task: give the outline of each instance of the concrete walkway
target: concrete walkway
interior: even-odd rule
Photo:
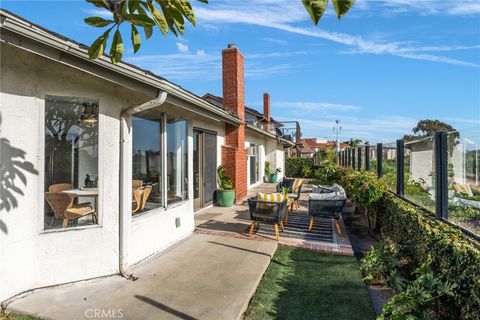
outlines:
[[[249,302],[277,247],[277,243],[252,241],[220,236],[195,234],[161,254],[135,268],[134,273],[139,279],[132,282],[118,276],[114,276],[43,289],[36,290],[14,301],[7,306],[8,311],[34,315],[47,319],[97,319],[101,318],[142,319],[184,319],[188,320],[203,319],[221,320],[239,319],[247,307]]]

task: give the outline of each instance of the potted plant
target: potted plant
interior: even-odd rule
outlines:
[[[270,164],[267,160],[265,163],[265,168],[264,170],[267,182],[274,183],[277,181],[278,173],[282,171],[280,170],[282,169],[278,168],[274,170],[273,171]]]
[[[217,180],[219,188],[217,191],[217,202],[219,206],[224,207],[229,207],[233,206],[235,199],[235,192],[231,178],[226,174],[224,166],[220,165],[217,169]]]

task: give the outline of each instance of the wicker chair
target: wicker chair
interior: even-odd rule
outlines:
[[[261,223],[273,224],[275,229],[276,237],[277,242],[279,239],[278,225],[280,225],[282,231],[284,231],[283,220],[284,216],[285,216],[287,200],[280,202],[275,202],[261,201],[256,198],[258,197],[252,197],[248,199],[249,210],[250,212],[250,218],[252,221],[248,235],[250,238],[252,234],[256,225],[258,230],[260,222]]]
[[[57,183],[59,184],[54,184],[49,186],[48,191],[49,192],[61,192],[65,190],[73,189],[73,188],[72,184],[66,183]]]
[[[149,186],[144,186],[133,189],[132,194],[132,213],[134,213],[138,211],[143,211],[144,209],[149,196],[152,190],[152,185],[147,185]]]
[[[67,227],[70,221],[77,223],[79,218],[88,215],[92,215],[92,223],[98,223],[97,216],[95,210],[88,206],[76,205],[74,203],[74,197],[62,192],[45,192],[45,198],[47,202],[50,206],[54,214],[54,217],[52,221],[52,227],[56,219],[63,220],[63,228]]]

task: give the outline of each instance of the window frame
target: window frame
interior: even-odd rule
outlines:
[[[39,212],[38,219],[38,235],[62,232],[85,230],[96,228],[103,228],[103,193],[104,169],[103,162],[104,154],[103,150],[104,142],[103,135],[100,130],[103,126],[102,105],[100,97],[92,97],[68,95],[63,95],[60,93],[47,93],[43,95],[43,99],[37,101],[39,113],[38,117],[39,121],[38,132],[38,149],[37,154],[39,166],[38,193],[38,208]],[[45,195],[46,190],[45,187],[45,160],[46,152],[45,147],[46,143],[45,128],[46,130],[45,120],[45,116],[47,97],[65,97],[82,98],[92,100],[98,100],[98,118],[97,123],[98,139],[97,143],[98,153],[97,167],[98,171],[97,175],[98,179],[97,186],[98,191],[97,202],[97,223],[88,225],[78,226],[68,226],[64,228],[57,228],[45,229],[45,209],[46,204]]]

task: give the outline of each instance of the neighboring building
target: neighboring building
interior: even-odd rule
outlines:
[[[320,151],[320,149],[325,148],[336,148],[336,141],[330,141],[325,138],[307,138],[301,140],[299,148],[301,153],[301,157],[308,158],[313,158],[316,152]],[[340,143],[340,151],[343,151],[350,146],[344,143]]]
[[[0,301],[22,292],[36,288],[120,273],[128,277],[131,273],[129,265],[135,264],[191,234],[194,229],[194,211],[212,204],[216,186],[216,168],[222,163],[234,181],[237,202],[244,199],[250,186],[262,182],[265,159],[284,172],[284,147],[292,148],[295,143],[270,130],[276,123],[269,115],[269,99],[263,115],[245,109],[244,98],[243,56],[234,45],[222,51],[223,69],[223,97],[221,107],[147,71],[122,62],[113,66],[106,56],[93,61],[88,59],[87,47],[16,16],[1,9],[0,133],[2,170],[0,218]],[[261,118],[262,127],[248,121],[252,115]],[[63,219],[65,211],[69,219]]]

